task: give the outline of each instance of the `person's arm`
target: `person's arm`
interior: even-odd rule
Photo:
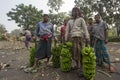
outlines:
[[[108,26],[104,21],[104,24],[105,28],[104,26],[105,33],[105,43],[108,43]]]
[[[70,26],[68,21],[65,31],[65,41],[69,40],[68,39],[68,35],[70,30]]]
[[[108,43],[108,30],[105,30],[105,43]]]
[[[87,27],[85,22],[83,18],[81,22],[84,32],[85,32],[85,38],[88,39],[89,39],[89,35]]]
[[[51,30],[53,38],[57,41],[59,39],[57,39],[55,31],[53,25],[52,26]]]
[[[61,26],[60,32],[60,36],[62,39],[62,28]]]
[[[91,33],[94,37],[95,31],[95,26],[93,26],[92,29]]]

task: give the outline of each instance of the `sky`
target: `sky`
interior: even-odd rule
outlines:
[[[39,9],[37,10],[42,10],[45,12],[43,13],[48,13],[49,6],[48,8],[47,4],[48,0],[0,0],[0,24],[3,24],[7,30],[9,32],[10,32],[15,29],[19,29],[19,28],[15,22],[16,21],[8,21],[9,17],[7,17],[6,12],[7,14],[10,10],[11,12],[11,8],[16,8],[16,5],[23,3],[23,4],[27,5],[31,4],[37,8]],[[61,12],[69,12],[74,6],[74,0],[63,0],[64,2],[64,3],[61,8],[60,11]]]

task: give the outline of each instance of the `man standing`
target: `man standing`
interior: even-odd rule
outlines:
[[[95,39],[94,45],[95,53],[97,58],[97,62],[99,66],[102,66],[103,64],[103,62],[105,62],[109,65],[109,69],[111,72],[115,72],[115,68],[111,65],[110,58],[109,54],[107,50],[106,45],[108,42],[108,27],[106,23],[107,22],[102,21],[100,16],[98,13],[96,16],[95,14],[95,19],[96,23],[93,30],[94,35]]]
[[[37,34],[40,39],[37,49],[35,57],[35,60],[34,67],[37,67],[38,65],[38,61],[42,59],[47,58],[47,64],[49,61],[50,56],[51,58],[51,47],[52,37],[55,37],[56,40],[57,38],[56,39],[54,31],[53,26],[49,21],[49,16],[46,14],[44,14],[43,17],[43,21],[40,21],[37,25],[35,32],[35,37],[36,39]]]
[[[61,43],[64,43],[65,41],[65,32],[67,24],[67,20],[64,20],[64,24],[61,28]]]
[[[82,72],[82,75],[81,75],[82,69],[82,52],[81,54],[83,47],[84,49],[85,44],[84,46],[84,34],[85,32],[85,37],[88,41],[89,36],[86,24],[84,20],[81,16],[82,14],[79,8],[75,7],[72,9],[72,19],[68,21],[68,23],[66,29],[65,39],[67,42],[69,38],[70,42],[71,40],[73,44],[72,52],[73,50],[72,54],[72,58],[75,62],[76,64],[77,65],[73,67],[76,69],[77,69],[81,70],[79,71],[80,75],[79,76],[82,76],[84,74]]]
[[[92,48],[94,43],[93,42],[93,32],[92,34],[93,28],[93,19],[91,18],[88,19],[88,24],[87,28],[89,33],[90,39],[90,45]]]
[[[31,32],[27,29],[25,29],[25,45],[28,50],[30,48],[29,44],[31,39]]]

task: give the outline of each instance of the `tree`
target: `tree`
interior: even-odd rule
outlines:
[[[4,34],[6,31],[7,33],[7,31],[4,25],[2,24],[0,24],[0,34]]]
[[[66,12],[63,12],[55,14],[50,14],[50,19],[51,23],[55,24],[55,25],[59,26],[63,24],[65,18],[66,20],[67,16],[67,13]]]
[[[17,37],[19,37],[21,32],[19,29],[15,29],[11,31],[10,35]]]
[[[83,13],[85,20],[87,20],[87,19],[91,14],[95,13],[99,13],[103,19],[104,20],[110,25],[113,25],[114,24],[117,30],[117,33],[119,36],[120,32],[120,25],[119,21],[120,17],[120,0],[75,0],[75,4],[76,3],[78,7],[80,7]]]
[[[53,23],[53,25],[57,25],[57,27],[55,28],[56,32],[58,27],[59,26],[64,23],[63,22],[63,21],[66,13],[62,12],[63,13],[59,13],[60,8],[64,2],[62,1],[64,0],[48,0],[48,1],[47,5],[51,8],[49,10],[50,14],[49,12],[50,18],[51,23]]]
[[[7,14],[7,16],[11,18],[7,20],[11,20],[9,21],[14,20],[15,20],[15,21],[18,25],[19,27],[23,27],[23,29],[29,29],[27,28],[31,29],[32,27],[32,29],[36,26],[36,22],[37,24],[42,18],[43,11],[42,10],[38,11],[40,10],[36,10],[38,9],[36,8],[30,4],[30,5],[27,6],[23,4],[18,4],[20,5],[16,5],[16,8],[12,8],[11,11],[10,10]]]
[[[66,13],[62,12],[64,13],[59,13],[60,8],[64,2],[61,0],[48,0],[48,1],[47,5],[51,8],[49,10],[50,14],[49,12],[50,18],[50,19],[53,24],[54,26],[54,24],[58,26],[62,24],[64,17]],[[53,13],[54,11],[58,13]]]
[[[19,29],[15,29],[11,31],[11,35],[15,36],[19,36],[21,32]]]
[[[50,7],[50,11],[49,9],[50,13],[53,13],[53,11],[57,12],[61,9],[60,8],[64,2],[62,1],[64,0],[48,0],[48,1],[47,5]]]
[[[7,31],[4,25],[2,24],[0,24],[0,41],[3,40],[7,40]]]
[[[93,14],[91,6],[92,8],[91,4],[92,6],[92,3],[96,0],[76,0],[74,1],[76,5],[76,6],[80,8],[81,11],[85,20],[87,21],[88,17],[89,17]]]
[[[110,25],[114,25],[112,24],[116,25],[113,27],[116,27],[118,36],[119,36],[120,32],[120,25],[119,21],[120,17],[120,0],[97,0],[97,3],[92,6],[93,10],[97,12],[98,11],[101,16],[102,16],[103,20],[108,21],[106,22]]]

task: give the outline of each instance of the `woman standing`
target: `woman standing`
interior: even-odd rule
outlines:
[[[90,39],[90,45],[92,48],[94,44],[93,41],[94,43],[93,36],[93,32],[92,34],[94,24],[93,26],[93,18],[89,18],[88,20],[88,24],[87,28],[89,33]]]

